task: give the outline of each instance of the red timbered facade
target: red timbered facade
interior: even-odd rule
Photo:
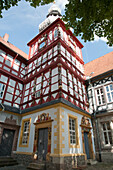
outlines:
[[[0,102],[3,104],[19,108],[20,106],[20,102],[22,97],[23,89],[23,79],[25,75],[26,59],[24,58],[28,56],[27,55],[17,48],[10,43],[5,40],[5,36],[6,38],[7,34],[5,34],[4,38],[0,37]]]
[[[66,30],[64,22],[61,19],[60,9],[54,4],[50,9],[50,10],[46,20],[39,25],[39,34],[28,43],[29,49],[29,54],[28,56],[23,52],[8,42],[7,33],[4,37],[0,37],[0,105],[2,118],[0,122],[0,148],[3,148],[4,138],[5,133],[9,135],[12,140],[12,147],[5,147],[8,152],[4,151],[0,149],[0,157],[5,153],[7,155],[15,154],[18,160],[24,156],[17,156],[18,154],[22,155],[23,154],[29,156],[26,154],[32,155],[36,158],[43,160],[52,160],[52,164],[47,165],[51,168],[56,160],[55,167],[57,163],[60,168],[71,169],[72,165],[65,162],[68,156],[69,161],[74,162],[73,167],[77,166],[77,159],[80,159],[79,164],[85,164],[85,159],[94,158],[94,147],[91,128],[91,116],[88,112],[88,106],[85,85],[84,64],[81,50],[83,46],[70,30]],[[5,120],[10,120],[6,130],[5,131],[6,124]],[[14,121],[16,128],[16,134],[15,131],[14,126],[9,123]],[[61,164],[60,159],[64,160],[64,166],[59,164]],[[73,154],[77,157],[76,160],[72,160]],[[83,118],[86,122],[84,120],[84,126],[81,122]],[[89,140],[91,144],[87,144]]]
[[[1,95],[0,99],[3,104],[6,104],[23,109],[36,105],[51,101],[51,100],[55,100],[59,98],[63,98],[69,101],[75,105],[87,111],[87,102],[85,89],[84,76],[84,64],[81,51],[82,45],[73,35],[71,31],[66,29],[64,24],[60,18],[59,18],[50,25],[50,26],[40,33],[32,40],[27,44],[30,46],[29,55],[29,60],[26,61],[25,59],[17,54],[9,54],[1,49],[0,58],[1,58],[0,62],[1,68],[1,81],[0,79],[1,87]]]
[[[26,73],[24,83],[25,83],[24,90],[24,98],[21,103],[22,109],[28,107],[46,102],[60,98],[63,98],[71,102],[82,109],[87,110],[87,102],[85,89],[84,78],[84,69],[83,67],[84,63],[82,58],[81,49],[83,47],[81,43],[75,38],[70,30],[67,31],[64,24],[61,20],[62,19],[58,19],[43,31],[36,37],[31,41],[27,44],[30,46],[29,59]]]

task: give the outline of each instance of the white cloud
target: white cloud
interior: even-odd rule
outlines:
[[[99,37],[96,35],[94,35],[94,41],[99,41],[100,40],[106,42],[108,41],[107,38],[103,37]],[[92,42],[93,42],[93,41],[92,40]]]
[[[96,35],[94,35],[94,41],[91,41],[92,43],[100,41],[104,41],[106,44],[108,42],[107,38],[103,37],[99,37]],[[108,44],[107,47],[108,48],[112,49],[113,47],[112,45],[111,48]]]
[[[108,46],[109,49],[113,49],[113,46]]]
[[[60,8],[62,10],[64,10],[65,6],[65,5],[69,3],[68,0],[57,0],[56,3]]]

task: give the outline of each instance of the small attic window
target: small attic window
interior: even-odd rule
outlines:
[[[59,29],[55,28],[54,33],[54,37],[55,39],[58,35],[58,30]]]
[[[43,48],[46,44],[46,42],[44,40],[43,42],[39,44],[39,49]]]

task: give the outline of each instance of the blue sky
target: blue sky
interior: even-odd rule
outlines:
[[[10,42],[28,54],[29,50],[27,43],[34,37],[38,34],[38,27],[41,22],[45,20],[47,13],[48,15],[48,10],[52,4],[41,6],[36,8],[36,9],[30,6],[29,3],[22,0],[23,1],[19,2],[19,5],[15,7],[11,7],[8,11],[3,11],[3,17],[4,18],[0,19],[0,36],[2,36],[3,37],[5,33],[8,33],[9,35],[9,42]],[[84,43],[84,41],[79,37],[77,37],[79,40],[84,46],[84,47],[82,50],[83,58],[85,63],[89,62],[110,52],[113,51],[113,46],[112,48],[106,45],[106,39],[95,37],[95,41],[91,42],[88,42]],[[62,0],[64,1],[58,0],[56,0],[56,4],[61,8],[62,14],[64,14],[64,10],[65,4],[67,1],[68,0]]]

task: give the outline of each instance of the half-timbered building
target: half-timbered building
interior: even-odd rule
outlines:
[[[93,124],[95,139],[96,155],[98,160],[106,162],[112,162],[112,158],[113,154],[112,152],[113,142],[113,52],[111,52],[107,54],[90,62],[86,64],[85,65],[85,73],[87,77],[87,88],[89,104],[90,113],[93,114]]]
[[[33,159],[44,160],[49,161],[48,168],[51,169],[53,165],[55,168],[70,169],[78,165],[85,164],[87,159],[94,159],[94,148],[91,121],[91,116],[88,112],[88,104],[85,86],[84,64],[81,50],[83,46],[70,30],[66,30],[64,22],[61,19],[61,10],[54,4],[50,9],[48,14],[46,20],[39,25],[39,34],[28,43],[29,49],[29,56],[23,53],[20,53],[11,47],[8,42],[4,44],[4,38],[1,38],[0,65],[1,74],[0,85],[0,99],[1,103],[0,120],[0,148],[6,148],[8,147],[3,147],[7,142],[6,136],[12,136],[12,145],[10,152],[6,153],[6,149],[0,150],[0,154],[10,155],[11,153],[19,160],[29,162]]]

